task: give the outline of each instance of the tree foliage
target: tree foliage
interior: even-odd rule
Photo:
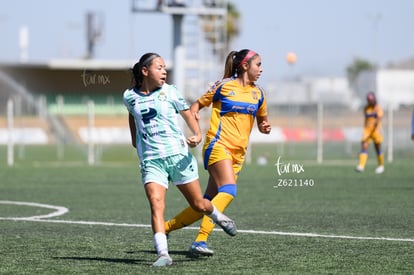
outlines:
[[[227,5],[227,13],[226,22],[222,23],[222,17],[215,15],[202,16],[203,20],[203,30],[205,34],[208,41],[213,44],[221,43],[222,45],[219,54],[226,54],[229,50],[230,44],[233,39],[239,35],[240,31],[240,26],[239,22],[240,14],[235,4],[228,2]]]
[[[364,59],[359,58],[355,58],[351,64],[347,66],[346,71],[349,82],[353,85],[357,79],[360,73],[364,71],[370,71],[375,70],[376,66],[370,62]]]

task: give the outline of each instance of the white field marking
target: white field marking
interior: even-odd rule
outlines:
[[[36,203],[24,202],[0,201],[0,203],[7,204],[26,205],[30,206],[50,208],[59,210],[50,214],[41,216],[25,217],[0,217],[0,220],[25,221],[43,222],[50,223],[75,224],[86,225],[92,225],[113,226],[126,227],[147,228],[151,228],[151,225],[145,224],[139,224],[117,223],[109,222],[87,221],[54,220],[44,220],[44,218],[49,218],[65,214],[69,210],[64,207],[41,204]],[[256,234],[270,235],[293,236],[300,237],[323,238],[345,239],[362,240],[394,241],[401,242],[414,242],[414,239],[410,238],[400,238],[378,237],[351,236],[345,235],[333,235],[310,233],[287,232],[273,231],[247,230],[238,230],[239,233]],[[199,230],[199,227],[185,227],[182,229],[191,230]],[[219,229],[214,229],[214,231],[222,231]]]
[[[63,215],[69,211],[66,207],[43,204],[28,202],[8,201],[4,201],[0,200],[0,204],[6,204],[21,205],[37,207],[53,209],[57,210],[53,212],[45,215],[34,216],[28,217],[20,217],[6,218],[0,217],[0,220],[8,219],[19,220],[32,220],[45,219],[49,218]]]
[[[329,235],[325,234],[309,233],[302,233],[288,232],[268,231],[246,230],[238,230],[238,232],[246,233],[259,234],[278,235],[293,236],[306,237],[327,238],[347,239],[362,240],[374,240],[391,241],[410,242],[414,242],[414,239],[408,238],[400,238],[378,237],[369,237],[359,236],[337,235]]]

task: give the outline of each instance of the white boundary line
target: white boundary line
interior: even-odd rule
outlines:
[[[57,223],[68,224],[91,225],[113,226],[126,227],[146,228],[150,228],[152,225],[144,224],[139,224],[117,223],[110,222],[88,221],[53,220],[46,220],[44,219],[63,215],[69,211],[67,208],[60,206],[55,206],[51,205],[27,202],[5,201],[0,201],[0,204],[7,204],[22,205],[55,209],[56,211],[46,215],[26,217],[0,217],[0,220],[19,221],[31,221],[36,222]],[[334,235],[310,233],[287,232],[273,231],[247,230],[238,230],[239,233],[256,234],[270,235],[293,236],[300,237],[323,238],[343,239],[362,240],[392,241],[403,242],[414,242],[414,238],[399,238],[377,237],[352,236],[344,235]],[[186,227],[182,229],[193,230],[198,230],[198,227]]]
[[[69,211],[66,207],[56,206],[44,204],[35,203],[29,202],[9,201],[2,201],[1,199],[0,204],[25,205],[26,206],[40,207],[43,208],[55,209],[57,211],[47,214],[48,215],[43,215],[27,217],[17,218],[12,218],[15,220],[27,220],[36,219],[34,220],[40,219],[44,219],[63,215]],[[0,217],[0,219],[5,219],[1,217]]]

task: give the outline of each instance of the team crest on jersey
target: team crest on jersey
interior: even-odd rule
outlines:
[[[258,92],[256,91],[252,91],[252,97],[254,100],[258,100]]]
[[[166,101],[167,99],[167,94],[166,96],[165,92],[160,92],[159,96],[158,97],[159,100],[162,101]]]

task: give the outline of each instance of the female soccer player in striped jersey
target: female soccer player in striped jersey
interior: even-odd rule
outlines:
[[[210,127],[206,135],[203,151],[204,166],[209,172],[208,185],[204,196],[212,201],[215,206],[223,212],[232,201],[237,194],[237,179],[242,168],[244,161],[251,131],[256,120],[260,133],[269,134],[271,130],[267,117],[266,97],[262,89],[255,84],[262,72],[262,64],[260,55],[251,50],[245,49],[243,50],[230,52],[226,60],[223,80],[219,81],[213,86],[190,107],[197,119],[199,110],[212,104],[212,111],[210,121]],[[198,235],[190,248],[191,254],[210,256],[215,252],[207,247],[207,238],[214,228],[214,224],[209,217],[204,217],[202,221]],[[188,225],[202,218],[201,214],[195,212],[191,208],[187,208],[165,224],[167,233]]]
[[[178,90],[173,86],[166,83],[167,75],[166,66],[163,59],[157,53],[148,53],[143,55],[133,68],[135,86],[131,89],[126,90],[123,95],[124,102],[129,112],[129,120],[132,144],[136,149],[139,157],[142,180],[151,210],[151,221],[155,245],[159,257],[152,265],[157,266],[167,266],[173,264],[168,252],[164,215],[166,190],[170,181],[180,190],[194,211],[207,215],[223,228],[229,235],[235,235],[237,231],[233,221],[216,209],[211,202],[203,197],[198,178],[198,172],[197,163],[194,157],[190,152],[188,146],[195,147],[202,139],[199,125],[186,102]],[[181,114],[192,133],[191,137],[186,138],[178,127],[178,114]]]

